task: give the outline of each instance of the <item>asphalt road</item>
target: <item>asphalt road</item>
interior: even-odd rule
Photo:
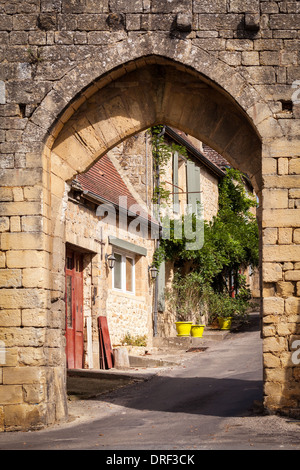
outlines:
[[[93,399],[75,402],[71,407],[78,417],[67,424],[52,427],[46,430],[24,433],[1,433],[0,438],[0,450],[103,450],[115,458],[123,455],[122,451],[131,451],[131,456],[144,449],[153,452],[183,452],[185,456],[203,450],[300,450],[300,422],[283,417],[266,415],[256,412],[254,405],[262,400],[262,344],[258,329],[231,335],[229,339],[219,342],[213,342],[206,351],[192,354],[182,365],[160,370],[157,375],[145,382],[135,383]]]

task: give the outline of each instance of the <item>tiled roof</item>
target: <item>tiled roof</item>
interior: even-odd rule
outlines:
[[[124,209],[130,209],[131,205],[135,205],[135,212],[145,217],[148,217],[144,209],[139,206],[137,201],[130,192],[119,173],[107,155],[105,155],[97,162],[85,173],[77,175],[77,182],[80,184],[83,191],[87,191],[98,197],[118,206],[120,202],[119,198],[126,196],[126,201],[122,200],[120,206]]]
[[[217,152],[208,146],[203,143],[202,144],[202,150],[200,151],[194,146],[193,141],[189,139],[189,135],[185,133],[184,132],[174,128],[172,128],[175,133],[177,134],[186,142],[192,147],[194,148],[196,152],[201,154],[214,165],[220,169],[223,170],[225,166],[226,167],[230,166],[228,161],[221,155]]]
[[[229,163],[224,157],[208,146],[204,144],[202,146],[204,156],[221,169],[222,169],[227,166],[229,166]]]

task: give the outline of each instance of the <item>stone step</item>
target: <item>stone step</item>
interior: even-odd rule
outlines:
[[[211,329],[206,329],[201,338],[189,336],[185,337],[170,337],[166,338],[158,337],[153,338],[153,347],[161,349],[186,349],[192,347],[199,347],[204,344],[206,340],[215,341],[221,341],[225,339],[230,333],[230,331],[215,330]]]

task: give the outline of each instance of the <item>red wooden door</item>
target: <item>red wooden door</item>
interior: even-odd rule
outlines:
[[[83,258],[81,254],[71,250],[67,250],[66,259],[66,341],[67,368],[74,369],[83,368]]]

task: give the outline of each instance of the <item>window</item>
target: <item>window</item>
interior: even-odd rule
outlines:
[[[113,288],[121,291],[134,293],[135,277],[135,262],[134,257],[127,255],[119,253],[113,253],[116,259],[115,264],[113,270]]]

